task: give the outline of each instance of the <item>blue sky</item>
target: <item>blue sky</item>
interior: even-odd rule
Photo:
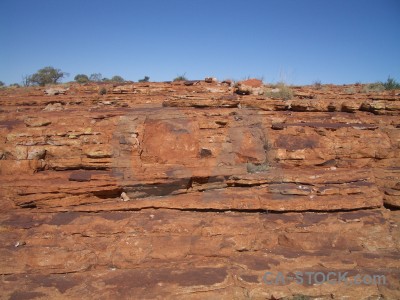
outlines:
[[[46,66],[53,66],[69,73],[67,81],[72,80],[77,73],[100,73],[105,77],[116,75],[135,81],[148,75],[152,81],[166,81],[185,73],[189,79],[201,79],[207,76],[214,76],[220,79],[242,79],[246,77],[263,77],[265,82],[275,82],[283,80],[290,84],[310,84],[316,81],[339,84],[347,83],[385,81],[389,75],[400,81],[400,0],[274,0],[223,1],[199,0],[108,1],[78,0],[2,0],[0,4],[0,80],[8,84],[21,81],[22,75],[31,74]]]

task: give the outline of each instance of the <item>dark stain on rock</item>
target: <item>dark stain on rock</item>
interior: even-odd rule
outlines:
[[[297,214],[291,214],[293,215],[287,214],[275,214],[269,213],[271,214],[266,213],[268,214],[261,214],[259,217],[262,222],[267,222],[265,223],[272,222],[279,222],[286,223],[299,222],[301,219],[301,215]]]
[[[203,157],[208,157],[212,155],[212,151],[208,149],[204,148],[203,147],[200,151],[200,156]]]
[[[124,137],[123,135],[119,137],[119,144],[126,145],[124,144],[128,144],[126,140],[125,135]]]
[[[223,282],[227,276],[227,272],[226,268],[200,268],[196,269],[192,269],[183,273],[175,275],[174,278],[179,285],[184,286],[188,286],[205,285],[207,286]]]
[[[172,180],[165,183],[143,184],[139,184],[133,187],[125,188],[125,192],[130,196],[130,194],[135,193],[135,198],[144,198],[154,196],[164,196],[169,195],[181,189],[187,189],[190,185],[190,178],[184,178],[180,179]]]
[[[289,201],[293,200],[293,195],[287,194],[281,194],[280,188],[278,185],[278,188],[272,191],[270,191],[271,193],[271,198],[268,200],[275,201]],[[300,198],[300,195],[296,195],[299,196]]]
[[[118,221],[128,218],[132,215],[126,212],[101,212],[97,214],[98,216],[107,220]]]
[[[316,224],[325,220],[329,217],[329,215],[325,213],[324,214],[307,212],[303,214],[303,224],[309,225]]]
[[[12,293],[9,299],[12,300],[25,300],[48,296],[45,294],[40,292],[26,291],[16,291]]]
[[[351,186],[364,187],[369,187],[374,186],[377,184],[370,182],[361,180],[359,181],[353,182],[350,184]]]
[[[234,247],[235,245],[235,243],[227,237],[225,237],[221,243],[220,246],[222,248],[230,248],[230,249]]]
[[[83,213],[77,212],[62,212],[55,215],[54,215],[50,222],[47,224],[52,225],[57,225],[57,226],[61,225],[65,225],[69,224],[74,220],[79,217],[83,215]]]
[[[240,276],[242,279],[243,280],[250,283],[257,283],[259,282],[258,277],[257,275],[242,275]]]
[[[0,223],[1,224],[6,226],[10,226],[14,228],[19,228],[28,229],[37,225],[44,222],[47,219],[45,215],[44,219],[43,217],[36,218],[34,215],[18,214],[19,215],[11,214],[9,218],[1,222]]]
[[[44,276],[42,275],[36,275],[33,279],[35,285],[40,286],[50,287],[54,287],[62,293],[66,293],[64,292],[72,288],[81,283],[81,281],[71,277],[71,275],[55,274],[53,275]]]
[[[222,126],[223,127],[227,125],[229,123],[227,121],[223,121],[219,120],[220,121],[215,121],[216,124]]]
[[[282,130],[286,128],[285,124],[283,123],[272,123],[271,128],[274,130]]]
[[[281,148],[291,151],[303,149],[310,149],[315,148],[318,146],[318,142],[315,138],[310,136],[306,137],[297,136],[289,135],[281,135],[283,136],[279,136],[276,142],[276,147]]]
[[[317,166],[336,166],[337,164],[337,163],[336,159],[331,159],[329,160],[328,160],[320,164],[315,165]]]
[[[91,180],[92,172],[88,171],[76,171],[72,172],[69,178],[69,181],[86,182]]]
[[[302,123],[285,123],[286,126],[301,127],[323,128],[328,129],[332,129],[334,130],[342,128],[349,128],[353,127],[363,129],[368,129],[370,130],[379,128],[378,127],[378,126],[373,124],[369,124],[349,123],[351,124],[345,123],[337,123],[317,122],[306,122]]]
[[[362,255],[366,258],[370,259],[374,259],[381,258],[381,255],[373,253],[365,253]]]
[[[341,220],[345,221],[349,221],[363,218],[370,217],[374,217],[374,216],[382,218],[382,216],[380,212],[361,211],[356,211],[354,212],[346,212],[342,213],[337,217]]]
[[[225,95],[218,98],[220,100],[238,100],[238,96],[235,94],[231,94],[233,95]]]
[[[286,248],[284,247],[280,247],[275,249],[272,251],[273,254],[282,256],[289,259],[302,257],[303,256],[331,256],[333,252],[329,249],[323,249],[319,250],[309,251],[298,249]]]
[[[378,218],[373,218],[372,220],[368,220],[364,221],[364,224],[367,225],[379,225],[379,224],[381,225],[386,223],[386,222],[385,218],[381,217],[376,217]]]
[[[105,283],[109,285],[114,285],[120,287],[127,287],[132,288],[136,287],[145,288],[150,288],[156,286],[160,282],[164,283],[177,284],[181,286],[209,286],[223,282],[227,276],[227,272],[226,268],[194,268],[188,270],[166,269],[138,270],[133,270],[125,271],[121,274],[105,280]]]
[[[344,264],[353,264],[354,262],[355,261],[348,260],[344,259],[346,260],[342,260],[340,261]]]
[[[176,119],[172,120],[167,120],[163,122],[159,125],[164,125],[167,129],[167,130],[176,134],[189,134],[190,132],[189,125],[189,121],[184,119]]]
[[[279,261],[272,258],[267,257],[255,256],[257,257],[250,255],[241,255],[241,256],[237,258],[239,264],[245,264],[249,269],[257,271],[267,270],[271,268],[271,265],[276,266],[280,264],[280,262]]]
[[[21,122],[23,121],[17,120],[6,120],[4,121],[0,121],[0,128],[3,127],[3,128],[7,128],[9,130],[13,129],[16,126],[23,123]]]

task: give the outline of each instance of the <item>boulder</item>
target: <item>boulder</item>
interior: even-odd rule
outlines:
[[[46,150],[42,148],[34,148],[29,150],[28,149],[27,158],[29,160],[34,160],[45,159],[46,154]]]
[[[242,81],[241,81],[236,84],[236,88],[235,92],[238,94],[243,95],[260,95],[264,93],[264,86],[262,81],[258,79],[250,79]]]
[[[41,127],[50,125],[52,123],[49,119],[41,117],[29,117],[25,119],[24,122],[28,127]]]
[[[206,77],[204,81],[207,83],[214,83],[218,82],[217,78],[213,77]]]
[[[48,95],[58,95],[62,94],[62,95],[66,94],[67,90],[68,90],[68,88],[56,87],[51,87],[53,88],[49,88],[45,90],[44,89],[44,93]]]
[[[50,103],[42,110],[45,111],[60,111],[64,110],[64,108],[62,104],[60,103]]]

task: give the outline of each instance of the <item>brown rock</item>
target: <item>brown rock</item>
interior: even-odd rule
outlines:
[[[214,83],[218,82],[217,78],[213,77],[207,77],[203,80],[207,83]]]
[[[25,119],[24,122],[28,127],[38,127],[47,126],[51,124],[52,122],[49,120],[45,118],[41,117],[29,117]]]
[[[50,95],[61,95],[59,94],[63,95],[66,94],[66,93],[68,89],[69,88],[54,87],[53,88],[49,88],[44,91],[45,94]]]
[[[220,83],[224,84],[228,86],[232,86],[233,85],[233,81],[231,80],[225,80]]]
[[[287,101],[261,98],[251,89],[263,89],[262,82],[250,80],[246,97],[234,96],[228,84],[215,85],[201,81],[187,83],[131,83],[118,86],[90,83],[86,85],[72,84],[68,93],[59,96],[58,105],[51,104],[41,88],[30,87],[22,89],[0,90],[1,109],[0,122],[0,169],[1,192],[0,237],[0,299],[44,298],[49,299],[104,298],[173,299],[291,299],[300,295],[321,299],[373,299],[377,296],[397,300],[400,296],[400,259],[399,255],[400,235],[400,137],[399,128],[400,96],[395,93],[360,93],[362,86],[352,86],[354,94],[345,93],[349,87],[326,85],[321,90],[313,87],[292,87],[295,98]],[[352,280],[357,276],[384,276],[385,282],[357,285],[286,281],[271,285],[265,281],[280,272],[291,277],[295,272],[346,273]],[[99,98],[98,91],[104,87],[118,95],[107,93]],[[69,114],[57,109],[68,106]]]
[[[236,84],[236,93],[243,95],[258,95],[263,94],[264,90],[262,81],[258,79],[250,79],[242,81],[241,81]]]
[[[104,145],[86,145],[82,147],[82,153],[88,157],[89,158],[108,158],[112,157],[112,150],[111,145],[107,145],[103,144]]]
[[[60,111],[64,110],[64,108],[62,104],[60,103],[50,103],[42,110],[47,111]]]
[[[28,149],[27,158],[28,160],[37,159],[45,159],[46,153],[46,149],[40,148],[33,148],[29,150]]]

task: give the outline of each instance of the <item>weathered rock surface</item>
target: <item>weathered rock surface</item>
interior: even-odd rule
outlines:
[[[363,93],[362,86],[353,86],[354,93],[348,94],[343,86],[294,87],[294,99],[286,101],[266,99],[253,93],[234,94],[229,85],[196,80],[196,84],[174,83],[130,83],[119,86],[101,85],[110,93],[99,95],[99,85],[72,85],[66,94],[43,96],[43,88],[4,89],[0,91],[0,182],[1,186],[0,241],[0,298],[9,299],[107,299],[124,298],[147,299],[291,299],[297,295],[319,299],[398,299],[400,295],[400,93]],[[300,282],[289,279],[297,272],[319,272],[320,277]],[[347,273],[348,282],[317,282],[330,272],[335,275]],[[358,275],[368,280],[359,284],[353,284]],[[276,280],[279,273],[289,277]]]

